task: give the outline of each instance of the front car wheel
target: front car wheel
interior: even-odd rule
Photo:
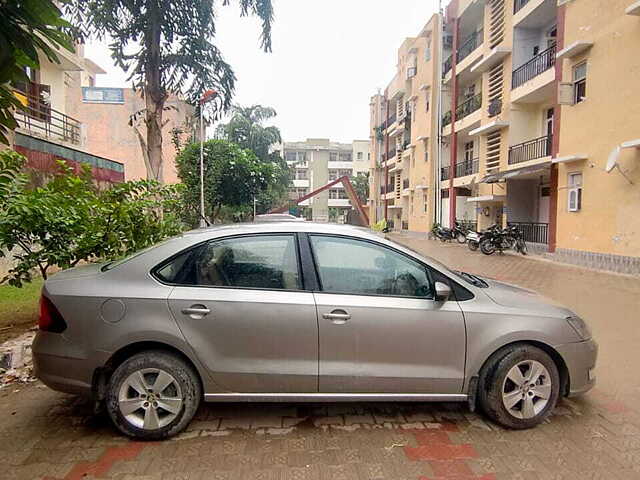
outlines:
[[[508,428],[519,429],[530,428],[540,423],[551,413],[557,402],[560,390],[558,369],[551,357],[544,351],[531,345],[521,344],[507,347],[492,356],[483,369],[479,385],[479,398],[482,409],[492,420]]]

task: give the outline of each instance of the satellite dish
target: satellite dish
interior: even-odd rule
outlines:
[[[607,173],[610,173],[617,165],[618,167],[618,160],[620,153],[621,149],[619,145],[617,147],[613,149],[609,155],[606,165],[605,169]]]

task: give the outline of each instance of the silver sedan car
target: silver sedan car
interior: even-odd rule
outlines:
[[[537,425],[550,413],[560,396],[580,394],[593,387],[597,347],[585,322],[569,310],[551,303],[534,292],[454,270],[367,230],[354,227],[304,222],[231,225],[189,232],[117,262],[86,265],[58,273],[45,282],[41,299],[41,317],[33,348],[36,377],[55,390],[91,395],[105,406],[117,429],[132,437],[158,439],[177,434],[189,423],[201,401],[223,402],[248,401],[464,401],[505,427],[521,429]]]

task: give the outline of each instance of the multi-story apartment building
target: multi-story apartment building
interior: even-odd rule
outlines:
[[[629,273],[640,274],[640,100],[636,93],[640,80],[640,0],[573,0],[558,7],[558,56],[557,74],[560,87],[558,117],[559,143],[553,159],[552,184],[556,187],[552,199],[556,228],[550,228],[549,247],[564,261]]]
[[[431,132],[441,131],[439,173],[426,184],[438,190],[433,219],[449,226],[455,219],[476,222],[479,229],[495,224],[518,224],[532,247],[570,262],[640,274],[640,103],[634,97],[640,66],[640,56],[634,54],[640,45],[640,2],[632,0],[451,0],[447,6],[441,34],[442,49],[430,52],[441,65],[441,77],[434,77],[431,91],[442,90],[441,96],[432,98],[432,105],[440,99],[441,118],[431,119]],[[409,138],[405,124],[402,134],[387,129],[399,116],[397,77],[414,64],[403,60],[414,46],[410,38],[399,49],[398,73],[383,95],[372,96],[371,116],[373,155],[373,220],[391,219],[396,229],[426,231],[430,224],[412,221],[411,209],[405,210],[404,196],[411,198],[413,173],[407,174],[406,154],[413,168],[413,153],[418,149],[413,124]],[[393,167],[384,170],[386,141],[396,136],[389,154]],[[385,115],[386,104],[390,104],[392,115]],[[404,149],[402,155],[396,155],[397,145]],[[425,115],[418,105],[415,114]],[[396,157],[403,159],[399,170]]]
[[[123,181],[125,176],[124,164],[116,159],[108,152],[96,153],[92,151],[86,135],[87,125],[70,114],[67,109],[67,103],[72,92],[70,86],[75,76],[82,77],[85,82],[94,83],[96,74],[105,73],[99,66],[83,56],[83,46],[77,45],[75,54],[62,49],[57,51],[60,63],[51,62],[41,54],[39,70],[27,69],[28,82],[15,86],[14,93],[23,105],[25,109],[15,111],[18,126],[10,139],[13,148],[27,157],[27,166],[38,172],[47,173],[56,168],[56,160],[62,159],[73,165],[82,163],[91,165],[94,177],[99,184]]]
[[[290,198],[294,200],[310,193],[338,178],[345,175],[351,177],[368,174],[370,160],[369,141],[365,140],[354,140],[351,144],[345,143],[332,142],[328,139],[308,139],[302,142],[284,142],[281,148],[282,153],[287,163],[294,171],[293,184],[290,191]],[[346,211],[351,209],[350,202],[342,185],[337,183],[335,186],[301,202],[299,206],[311,209],[311,218],[315,221],[323,221],[336,220],[345,215]]]
[[[124,164],[125,180],[147,179],[147,172],[137,131],[146,140],[146,130],[141,113],[146,108],[145,101],[139,92],[129,88],[120,88],[98,87],[85,81],[76,75],[72,77],[67,98],[67,111],[86,126],[85,133],[86,143],[94,154],[117,159]],[[162,181],[166,183],[175,183],[179,181],[175,164],[175,158],[178,152],[175,142],[176,138],[180,140],[180,144],[184,144],[191,140],[198,130],[198,125],[194,115],[194,108],[178,96],[171,94],[165,104],[166,109],[163,114],[163,150]],[[132,116],[137,113],[138,122],[130,123]]]
[[[437,106],[439,64],[438,59],[440,16],[434,15],[416,37],[406,38],[398,51],[397,67],[395,75],[384,91],[373,96],[370,103],[370,135],[372,150],[370,169],[370,221],[372,225],[385,218],[394,229],[427,231],[435,220],[437,184],[436,171],[437,167],[438,137]]]

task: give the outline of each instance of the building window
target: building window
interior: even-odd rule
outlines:
[[[330,161],[337,161],[338,156],[337,152],[330,152]]]
[[[285,151],[285,160],[288,162],[295,162],[296,160],[296,152],[291,152],[287,151],[286,153]]]
[[[357,160],[362,160],[363,158],[363,152],[357,152]]]
[[[339,152],[339,161],[343,161],[350,162],[352,161],[352,153],[345,153],[341,152],[340,154]]]
[[[413,215],[414,209],[414,196],[413,191],[410,195],[410,214]]]
[[[295,179],[298,180],[307,180],[308,178],[308,170],[304,169],[296,169],[295,175]]]
[[[573,80],[574,102],[576,104],[582,102],[586,97],[586,85],[587,63],[583,62],[573,68]]]
[[[581,210],[582,192],[582,173],[568,173],[568,212],[576,212]]]
[[[370,160],[370,153],[367,153],[367,160]]]
[[[423,213],[427,214],[428,202],[428,197],[427,193],[423,191]]]
[[[426,45],[424,54],[425,60],[427,63],[431,58],[431,41],[429,40]]]
[[[329,198],[332,199],[348,199],[348,197],[344,189],[330,189],[329,192]]]

